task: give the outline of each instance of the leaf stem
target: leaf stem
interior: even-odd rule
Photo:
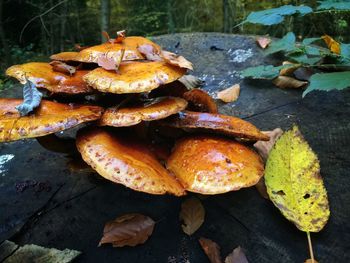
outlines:
[[[315,263],[314,257],[312,244],[311,239],[310,232],[307,231],[306,234],[307,232],[307,237],[308,241],[309,251],[311,259],[311,262],[314,263]]]

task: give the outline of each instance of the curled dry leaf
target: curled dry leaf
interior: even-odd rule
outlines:
[[[182,227],[183,231],[188,235],[191,235],[197,231],[203,223],[204,221],[205,215],[205,211],[203,206],[199,199],[193,197],[188,199],[187,199],[182,203],[181,207],[180,216],[180,220],[183,222]]]
[[[278,138],[283,134],[283,130],[280,128],[275,128],[274,130],[270,131],[263,131],[261,132],[265,134],[270,137],[269,141],[257,141],[254,145],[254,146],[264,161],[265,163],[267,159],[269,154],[269,153],[273,147]]]
[[[122,60],[124,55],[125,49],[122,49],[121,52],[121,56],[119,56],[118,60],[112,57],[106,57],[108,56],[101,54],[100,56],[99,54],[98,60],[97,62],[99,66],[107,70],[113,70],[117,71]]]
[[[179,66],[177,67],[185,68],[191,70],[193,70],[193,66],[191,62],[184,58],[184,57],[171,52],[165,51],[161,51],[161,55],[166,62],[172,65]]]
[[[73,66],[71,66],[61,61],[53,61],[49,63],[52,67],[53,71],[69,74],[72,76],[76,71],[76,68]]]
[[[203,85],[204,81],[203,81],[197,77],[192,75],[185,75],[178,79],[179,83],[180,82],[188,89],[190,90],[196,88],[197,88]]]
[[[27,79],[27,82],[24,84],[23,89],[23,95],[24,101],[19,105],[15,107],[19,112],[21,117],[22,116],[26,116],[27,115],[40,105],[42,97],[42,93],[37,89],[34,83]]]
[[[111,243],[115,247],[131,246],[135,246],[139,244],[143,244],[149,237],[152,233],[154,228],[155,223],[150,217],[140,214],[135,213],[131,214],[126,214],[115,219],[115,220],[107,222],[104,228],[103,236],[99,243],[99,246],[106,243]]]
[[[216,104],[212,97],[205,91],[200,89],[193,89],[183,94],[183,98],[189,102],[189,104],[188,108],[193,111],[205,112],[212,113],[218,113],[218,109]]]
[[[239,245],[238,247],[234,249],[232,253],[227,256],[225,260],[225,263],[248,263],[248,261],[241,247]]]
[[[109,32],[103,31],[101,33],[104,38],[109,42],[110,42],[110,37],[108,33]]]
[[[208,256],[210,262],[213,263],[222,263],[220,252],[220,248],[218,244],[212,240],[201,237],[199,240],[199,242],[206,255]]]
[[[277,87],[282,88],[301,88],[308,84],[308,82],[306,81],[301,81],[296,79],[292,77],[286,76],[279,76],[273,80],[273,82]]]
[[[285,67],[281,69],[279,75],[282,76],[291,76],[295,70],[296,70],[301,66],[300,64],[296,64],[289,61],[283,61],[282,65],[290,65],[289,67]]]
[[[114,43],[121,43],[126,37],[126,30],[120,30],[122,31],[117,31],[117,36],[114,40]]]
[[[237,100],[239,96],[240,92],[240,85],[238,84],[236,84],[226,89],[219,92],[218,93],[217,95],[219,99],[226,103],[233,102]]]
[[[267,48],[268,46],[272,41],[270,38],[266,37],[258,37],[256,40],[257,44],[263,49]]]
[[[153,45],[149,44],[145,44],[138,46],[138,48],[137,48],[140,53],[145,56],[147,60],[156,61],[161,61],[162,59],[160,55],[160,54],[159,50],[154,47]]]
[[[323,35],[321,38],[323,39],[327,46],[330,50],[332,52],[336,54],[340,54],[341,48],[340,49],[340,44],[331,37],[328,35]]]

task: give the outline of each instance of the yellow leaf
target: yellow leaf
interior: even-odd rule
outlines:
[[[297,126],[292,129],[284,133],[275,144],[269,155],[266,165],[265,172],[265,179],[267,190],[271,200],[287,219],[291,221],[301,230],[307,232],[319,232],[327,222],[330,214],[327,197],[327,193],[320,175],[320,165],[317,157],[301,134]]]
[[[340,44],[333,39],[333,38],[328,35],[323,35],[321,38],[323,39],[330,50],[332,52],[338,54],[340,54]]]
[[[181,207],[180,216],[180,220],[183,222],[182,227],[183,231],[188,235],[191,235],[197,231],[203,223],[204,221],[205,215],[205,211],[203,206],[199,199],[193,197],[193,198],[186,199],[182,204]]]

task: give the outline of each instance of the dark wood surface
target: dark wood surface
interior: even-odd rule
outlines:
[[[36,140],[24,140],[11,143],[0,144],[0,155],[13,154],[14,158],[3,165],[0,177],[0,240],[10,239],[21,245],[31,243],[48,247],[75,249],[84,252],[75,262],[178,262],[202,263],[208,261],[197,241],[202,236],[215,240],[221,246],[224,257],[236,246],[242,246],[250,262],[266,263],[277,262],[304,262],[308,257],[306,234],[300,231],[282,216],[272,203],[260,197],[254,187],[230,193],[201,198],[206,210],[205,224],[190,238],[182,232],[178,218],[181,203],[184,199],[170,196],[155,196],[139,193],[107,181],[91,171],[75,171],[69,168],[70,157],[44,149]],[[278,89],[268,82],[242,80],[239,76],[239,71],[249,66],[273,62],[271,58],[265,58],[252,37],[211,33],[169,35],[157,37],[153,39],[166,49],[182,54],[194,63],[195,69],[193,74],[207,81],[204,87],[214,97],[217,91],[236,83],[241,83],[241,94],[237,102],[226,104],[219,103],[220,112],[244,118],[263,130],[270,130],[277,127],[288,129],[293,123],[297,123],[305,137],[319,157],[321,165],[321,171],[329,196],[331,215],[329,222],[320,233],[312,234],[315,255],[319,262],[350,262],[350,174],[349,170],[350,138],[350,91],[314,92],[302,100],[300,90],[286,90]],[[157,222],[153,235],[145,244],[132,248],[97,247],[105,222],[125,213],[138,212],[151,216]],[[16,186],[27,180],[36,185],[19,192]],[[11,97],[20,95],[20,88],[3,91],[3,96]],[[0,262],[5,255],[0,255]]]

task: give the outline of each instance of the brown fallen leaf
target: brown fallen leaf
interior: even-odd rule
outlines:
[[[270,38],[266,37],[258,37],[256,40],[257,44],[263,49],[267,48],[268,46],[272,41]]]
[[[222,263],[220,252],[220,248],[218,244],[212,240],[201,237],[199,240],[199,242],[206,255],[208,256],[210,262],[213,263]]]
[[[197,77],[192,75],[185,75],[178,79],[179,83],[180,82],[188,89],[190,90],[196,88],[197,88],[203,85],[204,81],[203,81]]]
[[[110,37],[108,33],[109,32],[103,31],[101,33],[104,38],[106,38],[107,42],[110,42]]]
[[[60,61],[53,61],[49,63],[52,67],[53,71],[59,72],[71,75],[71,76],[76,72],[76,68],[65,63]]]
[[[225,260],[225,263],[248,263],[248,261],[241,247],[239,245],[238,247],[234,249],[232,253],[227,256]]]
[[[217,97],[224,102],[227,103],[236,101],[238,99],[240,92],[240,85],[238,84],[236,84],[226,89],[219,92],[218,91]]]
[[[308,259],[303,263],[318,263],[318,261],[310,259]]]
[[[262,132],[270,137],[269,141],[257,141],[254,145],[255,148],[258,152],[264,161],[265,163],[267,159],[269,154],[269,153],[277,140],[283,133],[283,130],[280,128],[275,128],[274,130],[270,131],[262,131]]]
[[[122,31],[117,31],[117,36],[114,40],[113,43],[121,43],[126,37],[126,30],[120,30]]]
[[[191,235],[197,231],[203,223],[204,221],[205,215],[205,211],[203,206],[199,199],[192,197],[193,198],[186,199],[182,204],[180,214],[180,220],[183,222],[182,227],[183,231],[188,235]]]
[[[289,61],[283,61],[282,65],[290,65],[290,66],[286,68],[282,68],[280,71],[279,75],[282,76],[291,76],[295,70],[296,70],[301,66],[300,64],[296,64]]]
[[[156,61],[161,61],[162,59],[159,52],[153,45],[149,44],[145,44],[138,46],[138,48],[137,48],[140,53],[145,56],[147,60]]]
[[[340,44],[331,37],[328,35],[324,35],[320,38],[323,39],[327,46],[330,50],[332,52],[336,54],[340,54],[341,48],[340,49]]]
[[[112,57],[108,57],[105,55],[101,55],[98,57],[98,61],[97,61],[99,66],[107,70],[113,70],[117,71],[122,60],[124,55],[125,49],[123,49],[121,50],[121,54],[118,59],[118,60]]]
[[[183,94],[183,98],[189,102],[188,109],[194,111],[204,112],[213,113],[218,113],[218,109],[216,104],[212,97],[205,91],[200,89],[193,89]]]
[[[308,84],[308,82],[306,81],[301,81],[296,79],[292,77],[284,76],[279,76],[273,80],[273,82],[277,87],[282,88],[301,88]]]
[[[150,217],[140,214],[135,213],[133,214],[126,214],[115,219],[115,220],[107,222],[104,228],[103,236],[99,243],[99,246],[106,243],[112,243],[113,247],[134,246],[139,244],[143,244],[149,237],[152,233],[154,228],[155,223]]]
[[[177,67],[185,68],[191,70],[193,70],[193,66],[191,62],[184,58],[184,57],[168,51],[161,51],[161,55],[166,62],[172,65],[179,66]]]

